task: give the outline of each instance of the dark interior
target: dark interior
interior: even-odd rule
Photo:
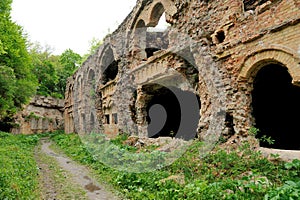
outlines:
[[[196,102],[197,106],[193,106],[193,98],[195,95],[191,92],[183,91],[177,88],[168,89],[168,88],[162,86],[158,87],[152,87],[153,90],[150,93],[151,97],[147,105],[146,104],[147,112],[148,132],[148,136],[152,138],[163,137],[178,137],[189,140],[195,138],[198,124],[200,117],[199,113],[200,105],[200,101],[197,96]],[[159,105],[161,109],[164,109],[164,111],[160,110],[155,114],[150,117],[149,114],[150,109],[158,105]],[[182,100],[180,101],[185,102],[186,106],[182,109],[178,100],[178,95]],[[180,127],[181,128],[180,132],[183,132],[183,134],[178,132]],[[176,94],[175,96],[174,91]]]
[[[153,56],[155,52],[159,51],[161,49],[155,48],[146,48],[145,50],[147,55],[147,59],[148,58]]]
[[[258,73],[254,81],[254,88],[252,93],[253,109],[253,114],[255,118],[256,126],[260,131],[256,137],[261,138],[265,135],[275,140],[274,144],[270,144],[262,140],[260,146],[290,150],[300,150],[300,122],[298,114],[300,113],[300,87],[294,86],[292,83],[292,79],[287,69],[279,64],[271,64],[262,68]]]
[[[106,83],[115,79],[118,73],[118,62],[114,60],[105,70],[103,74],[102,82],[105,86]]]

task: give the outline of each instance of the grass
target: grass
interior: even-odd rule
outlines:
[[[61,168],[55,159],[45,154],[40,151],[41,146],[39,144],[38,148],[37,152],[38,152],[36,156],[38,157],[39,163],[43,165],[42,167],[44,172],[40,173],[40,177],[39,178],[41,183],[46,182],[44,181],[50,182],[51,186],[51,187],[55,188],[56,194],[57,199],[82,199],[80,200],[88,199],[86,196],[86,192],[79,186],[75,184],[71,177],[70,173],[62,169]],[[47,191],[47,188],[42,188],[42,185],[40,185],[41,188],[44,192],[41,192],[41,196],[45,196],[44,195],[45,191]],[[47,184],[44,185],[47,186]]]
[[[0,194],[0,199],[10,200],[23,199],[37,199],[39,194],[38,187],[38,171],[34,157],[34,149],[39,139],[37,136],[12,135],[7,133],[0,132]]]
[[[132,173],[116,170],[106,166],[90,154],[87,147],[82,143],[80,137],[74,134],[67,135],[63,134],[55,134],[51,137],[64,152],[75,160],[89,166],[105,181],[112,185],[129,199],[256,199],[300,199],[300,161],[296,160],[290,163],[286,163],[278,161],[271,162],[261,156],[260,152],[253,151],[248,143],[244,143],[238,150],[231,152],[227,152],[221,149],[217,149],[200,160],[199,149],[202,145],[199,141],[195,141],[183,156],[171,165],[152,172],[142,173]],[[119,147],[123,151],[136,152],[133,148],[123,144],[124,136],[121,136],[111,142]]]
[[[270,199],[274,200],[289,199],[300,199],[300,160],[295,160],[292,162],[287,163],[276,160],[275,154],[273,163],[262,157],[259,152],[253,151],[248,143],[245,143],[233,152],[227,152],[222,149],[216,149],[205,157],[200,159],[199,150],[202,145],[199,141],[195,141],[184,154],[171,165],[152,172],[142,173],[131,173],[114,169],[103,164],[89,151],[88,147],[83,144],[80,137],[75,134],[64,134],[56,133],[50,135],[52,139],[63,152],[73,159],[89,167],[101,179],[100,181],[108,183],[129,199],[256,199]],[[38,172],[37,166],[34,157],[34,150],[39,140],[39,136],[34,136],[12,135],[0,132],[0,199],[39,199]],[[126,151],[136,154],[142,153],[135,148],[123,144],[126,136],[121,136],[111,142],[118,147],[118,151],[111,149],[115,153]],[[51,159],[44,157],[45,161],[54,173],[57,183],[63,183],[67,174],[59,169]],[[72,197],[65,193],[63,197]],[[146,151],[151,151],[155,148],[152,147]],[[70,187],[70,191],[77,190]]]

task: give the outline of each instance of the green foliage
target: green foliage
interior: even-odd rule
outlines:
[[[7,133],[0,132],[0,194],[0,199],[10,200],[21,199],[37,199],[38,195],[38,170],[33,156],[33,150],[39,139],[37,136],[12,135]]]
[[[56,97],[57,98],[64,98],[67,78],[71,76],[79,66],[81,60],[81,56],[69,49],[68,49],[59,56],[53,55],[52,56],[51,47],[47,46],[43,47],[38,43],[33,43],[35,44],[31,44],[30,51],[30,55],[31,55],[34,67],[32,71],[37,78],[39,85],[37,90],[37,94],[39,95]]]
[[[248,143],[244,143],[240,148],[232,152],[227,152],[221,149],[217,149],[213,152],[208,154],[204,157],[200,159],[199,152],[203,143],[195,141],[182,157],[177,160],[171,165],[155,171],[146,173],[130,173],[116,170],[106,166],[96,159],[92,153],[82,143],[79,136],[74,134],[69,135],[57,134],[51,137],[67,154],[78,161],[86,164],[93,168],[96,173],[124,194],[128,199],[256,199],[299,199],[300,161],[296,160],[290,163],[279,162],[273,163],[262,157],[260,152],[253,151]],[[112,141],[118,148],[131,152],[135,152],[122,144],[126,136],[121,136]],[[167,179],[173,176],[183,177],[184,183],[180,182],[175,179]],[[94,140],[103,141],[103,136],[100,136]],[[114,149],[107,150],[114,152]]]
[[[286,181],[284,185],[268,192],[265,196],[265,200],[271,199],[272,200],[296,200],[300,199],[300,181],[296,182],[292,181]]]
[[[271,136],[262,135],[262,136],[257,139],[262,143],[265,143],[269,145],[273,145],[275,142],[274,138],[273,140]],[[252,127],[249,130],[249,134],[253,136],[257,136],[260,130],[258,128]]]
[[[1,120],[1,116],[6,116],[9,114],[8,112],[13,110],[14,106],[13,97],[14,99],[14,92],[16,89],[16,78],[13,69],[9,67],[4,66],[0,66],[0,94],[3,94],[1,95],[0,96],[0,118]]]
[[[35,93],[36,83],[36,79],[31,73],[32,64],[27,49],[26,39],[23,35],[22,28],[12,21],[10,16],[11,6],[12,0],[3,0],[0,4],[0,64],[1,68],[0,77],[0,106],[0,120],[11,117],[21,106],[23,104],[28,102],[30,96],[31,96]]]
[[[51,55],[51,48],[47,46],[45,48],[40,45],[39,43],[34,43],[36,44],[31,44],[30,49],[30,53],[32,60],[34,68],[32,70],[33,74],[35,75],[37,79],[39,84],[38,86],[37,93],[38,95],[49,96],[57,96],[56,85],[58,81],[58,78],[56,73],[56,69],[55,69],[58,62],[59,57]]]
[[[259,129],[254,127],[251,127],[249,130],[249,134],[253,136],[257,136],[257,135],[259,131]]]
[[[300,175],[300,160],[294,159],[296,160],[294,160],[291,162],[285,163],[285,168],[289,170],[291,169],[295,169],[298,170],[298,171]]]
[[[3,14],[3,17],[9,17],[10,15],[12,0],[2,0],[0,3],[0,12],[2,16]]]
[[[82,59],[82,63],[87,60],[88,57],[96,53],[97,50],[103,42],[103,41],[98,39],[94,37],[90,42],[89,40],[89,49],[87,54],[83,55]]]
[[[275,143],[275,141],[276,140],[272,139],[272,137],[264,135],[260,138],[259,137],[259,141],[263,143],[267,143],[267,144],[271,145]]]
[[[67,80],[78,68],[82,59],[80,55],[76,53],[72,50],[71,49],[67,49],[60,55],[59,62],[60,64],[58,68],[57,67],[58,81],[57,86],[58,92],[64,96],[66,87]]]

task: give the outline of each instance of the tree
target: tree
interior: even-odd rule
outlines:
[[[81,60],[81,56],[70,49],[65,50],[62,54],[58,56],[56,55],[52,55],[52,49],[48,44],[44,47],[38,43],[34,43],[30,45],[30,52],[32,59],[34,67],[32,72],[36,77],[38,81],[38,85],[37,94],[45,96],[50,96],[58,98],[64,98],[66,84],[67,78],[71,76],[77,69],[80,65]]]
[[[58,92],[58,90],[56,86],[58,81],[57,70],[59,63],[59,56],[53,56],[51,50],[52,49],[48,44],[44,47],[39,44],[41,43],[34,43],[30,45],[30,54],[32,59],[33,65],[34,66],[32,70],[33,74],[37,77],[38,83],[37,94],[40,95],[47,96],[51,96],[59,98],[64,98]]]
[[[12,0],[1,0],[0,3],[0,65],[1,67],[0,80],[1,78],[0,85],[1,90],[0,95],[0,121],[3,121],[4,119],[11,118],[15,112],[21,108],[22,104],[27,103],[30,97],[35,94],[36,88],[36,80],[31,71],[32,67],[32,63],[29,55],[27,49],[27,43],[26,38],[23,34],[22,27],[13,22],[12,21],[10,16],[11,6]],[[3,128],[3,125],[0,126]]]
[[[60,65],[58,69],[57,68],[58,80],[57,87],[58,93],[62,94],[64,96],[65,91],[66,87],[67,78],[71,76],[77,70],[80,65],[82,58],[79,54],[75,53],[73,50],[69,49],[66,49],[60,56],[60,60],[59,58]]]

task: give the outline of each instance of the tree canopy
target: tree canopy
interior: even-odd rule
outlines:
[[[10,16],[11,6],[12,0],[2,0],[0,3],[0,69],[0,120],[10,117],[24,104],[28,101],[30,96],[36,93],[35,92],[37,84],[36,79],[31,73],[32,69],[32,62],[29,54],[27,50],[27,43],[26,38],[23,34],[22,27],[18,25],[12,21]]]
[[[36,94],[46,96],[52,96],[58,98],[64,98],[66,84],[67,80],[88,57],[95,52],[102,42],[100,40],[93,38],[90,42],[90,48],[87,54],[82,57],[70,49],[65,50],[61,55],[53,55],[51,47],[47,45],[44,47],[38,43],[29,43],[27,38],[23,31],[22,27],[11,20],[11,6],[12,0],[1,0],[0,3],[0,130],[8,131],[14,114],[21,109],[24,104],[28,103],[29,99]]]
[[[67,78],[71,76],[74,72],[80,65],[81,60],[81,56],[70,49],[65,50],[62,54],[58,56],[52,54],[50,46],[42,47],[39,43],[31,44],[30,53],[33,63],[33,73],[36,77],[38,81],[38,85],[37,92],[38,95],[48,96],[52,96],[58,98],[64,98],[65,91]]]

